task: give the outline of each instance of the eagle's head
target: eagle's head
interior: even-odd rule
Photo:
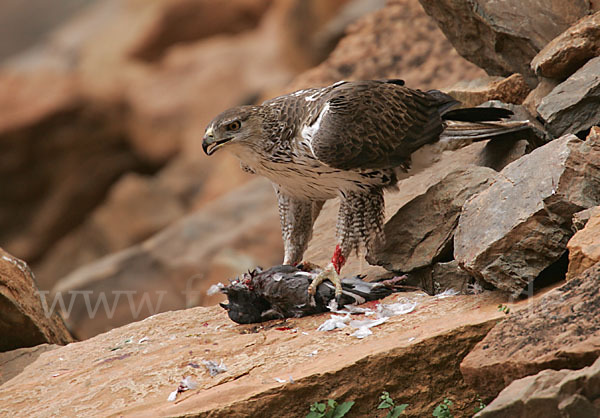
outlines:
[[[262,132],[262,122],[257,106],[240,106],[225,111],[214,118],[209,124],[206,129],[202,143],[203,150],[207,155],[211,155],[219,149],[226,146],[230,148],[234,153],[242,152],[246,149],[253,148],[261,138]]]

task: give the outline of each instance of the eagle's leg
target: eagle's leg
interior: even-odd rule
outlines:
[[[276,189],[278,198],[278,203],[282,234],[284,245],[284,264],[295,265],[301,262],[304,253],[312,236],[312,227],[325,201],[317,201],[301,200],[293,198]]]
[[[384,202],[382,189],[377,187],[361,192],[346,192],[342,194],[336,227],[337,243],[332,259],[327,268],[316,277],[309,287],[309,293],[314,294],[319,284],[328,278],[335,285],[337,298],[341,295],[342,288],[339,276],[342,267],[353,250],[358,254],[361,247],[365,247],[368,253],[383,242]]]

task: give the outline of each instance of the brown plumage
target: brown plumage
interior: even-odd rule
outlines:
[[[204,150],[209,156],[222,147],[228,149],[241,160],[244,169],[268,177],[274,184],[278,197],[285,251],[284,264],[295,264],[300,262],[312,234],[312,227],[325,200],[337,197],[342,199],[336,227],[338,242],[332,262],[309,289],[312,293],[321,280],[328,278],[335,283],[339,293],[341,289],[336,274],[352,251],[364,246],[369,253],[383,238],[383,190],[396,184],[398,174],[409,167],[411,154],[424,145],[438,141],[442,136],[480,139],[530,128],[527,121],[510,122],[502,120],[512,114],[504,109],[485,108],[450,110],[457,103],[453,98],[435,90],[425,92],[405,87],[401,80],[370,80],[353,82],[341,82],[322,88],[302,90],[267,101],[259,106],[243,106],[227,110],[216,117],[207,128],[203,143]]]

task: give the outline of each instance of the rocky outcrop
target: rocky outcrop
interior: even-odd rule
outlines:
[[[0,249],[0,336],[0,352],[12,350],[23,347],[31,347],[42,343],[61,344],[66,344],[73,341],[57,311],[53,310],[52,306],[43,303],[45,298],[40,293],[34,280],[33,274],[25,262]]]
[[[531,91],[524,78],[521,74],[514,74],[506,78],[489,76],[467,81],[460,81],[449,87],[442,89],[448,94],[461,102],[462,106],[467,107],[474,107],[491,100],[498,100],[504,103],[521,104]]]
[[[516,379],[535,374],[544,369],[578,369],[592,364],[600,354],[600,263],[563,285],[549,292],[536,303],[531,303],[528,308],[517,313],[511,312],[506,320],[497,325],[474,349],[461,363],[461,371],[467,382],[483,396],[495,396],[505,387]]]
[[[210,304],[223,300],[222,296],[207,297],[206,292],[210,285],[236,276],[258,265],[270,266],[281,262],[283,255],[276,202],[272,187],[265,179],[257,179],[207,205],[200,210],[181,219],[145,241],[86,265],[61,279],[54,288],[49,300],[63,300],[70,310],[63,313],[72,332],[80,338],[87,338],[115,327],[167,310],[181,309],[200,304]],[[256,216],[246,216],[251,212]]]
[[[177,158],[155,176],[147,176],[131,173],[124,176],[111,188],[104,202],[91,213],[83,224],[55,243],[41,261],[32,267],[37,273],[39,287],[50,290],[56,282],[80,266],[94,261],[106,255],[119,251],[143,241],[206,203],[233,189],[251,177],[239,169],[239,163],[234,157],[217,159],[207,159]]]
[[[587,269],[600,261],[600,206],[595,206],[590,212],[592,215],[587,222],[584,228],[577,232],[569,241],[567,245],[569,252],[569,268],[567,274],[567,281],[577,276]]]
[[[533,0],[522,1],[516,0],[500,2],[477,0],[467,2],[420,0],[427,13],[434,18],[444,33],[456,49],[462,56],[486,70],[489,75],[507,76],[513,73],[522,73],[531,83],[535,83],[533,73],[530,67],[530,62],[545,45],[568,28],[579,19],[589,14],[592,7],[588,1],[578,0],[567,3],[561,1],[541,2]]]
[[[593,137],[584,143],[572,134],[551,142],[510,164],[501,171],[500,180],[465,203],[459,222],[454,241],[454,254],[461,266],[475,276],[501,289],[517,295],[547,267],[560,258],[565,251],[567,242],[572,235],[571,220],[575,212],[600,204],[600,143]]]
[[[217,306],[207,308],[201,307],[159,314],[78,343],[43,353],[17,376],[0,387],[0,414],[33,416],[46,415],[63,416],[75,410],[84,415],[155,415],[181,416],[188,415],[222,417],[243,416],[266,416],[295,417],[307,415],[311,403],[327,399],[356,402],[352,412],[357,416],[374,416],[380,394],[385,389],[399,403],[408,403],[407,417],[430,416],[435,406],[447,396],[454,401],[452,412],[457,416],[472,414],[477,394],[465,385],[457,368],[460,361],[503,315],[495,307],[504,300],[499,293],[488,292],[478,297],[457,296],[440,299],[426,297],[419,293],[393,295],[381,301],[385,305],[395,303],[418,303],[412,313],[390,317],[385,323],[373,328],[373,335],[363,339],[355,338],[345,329],[326,332],[316,331],[319,325],[330,318],[329,314],[250,325],[237,325],[231,322],[224,310]],[[188,375],[198,387],[178,395],[173,403],[166,399]],[[226,370],[211,376],[203,361],[222,362]],[[521,304],[514,307],[516,311],[527,304]],[[78,390],[64,390],[74,385]]]
[[[408,0],[390,0],[384,8],[368,15],[348,27],[345,36],[326,60],[321,64],[297,77],[285,91],[330,84],[342,80],[393,78],[402,77],[410,87],[423,89],[444,87],[459,81],[483,76],[484,72],[460,57],[440,32],[431,18],[427,16],[416,1]]]
[[[380,265],[389,270],[407,272],[430,265],[442,258],[452,254],[452,245],[454,234],[463,205],[471,196],[489,187],[497,178],[497,172],[492,169],[484,167],[471,167],[452,172],[431,187],[424,193],[413,199],[397,211],[385,224],[384,230],[386,239],[385,245],[366,257],[370,264]]]
[[[4,109],[0,128],[0,144],[2,151],[0,170],[0,240],[8,251],[30,261],[35,261],[59,238],[81,222],[90,210],[101,201],[110,185],[122,174],[129,171],[153,171],[159,167],[144,160],[127,144],[122,109],[112,103],[92,102],[81,94],[77,80],[60,74],[45,74],[32,77],[0,74],[1,83],[4,87],[0,96],[0,109]]]
[[[225,2],[217,0],[176,0],[157,2],[154,12],[155,16],[137,41],[132,47],[130,53],[133,57],[143,60],[152,61],[160,59],[167,49],[174,45],[198,40],[220,34],[236,34],[254,28],[258,25],[265,12],[270,5],[271,0],[232,0]]]
[[[531,66],[533,70],[537,75],[558,80],[564,80],[585,64],[588,60],[600,55],[600,12],[596,12],[595,14],[584,17],[550,42],[535,56],[531,62]]]
[[[478,418],[487,418],[522,417],[537,416],[551,418],[574,417],[596,417],[600,415],[600,409],[596,406],[600,397],[600,389],[598,383],[600,376],[600,358],[592,365],[576,371],[568,370],[545,370],[535,375],[514,381],[490,404],[481,412],[474,416]]]
[[[578,133],[600,124],[600,108],[598,104],[600,100],[600,79],[598,75],[600,71],[600,57],[596,57],[588,62],[562,83],[558,85],[546,96],[542,99],[537,111],[544,121],[547,129],[556,137],[568,133]]]

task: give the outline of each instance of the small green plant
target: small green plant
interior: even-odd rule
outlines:
[[[450,408],[453,404],[453,403],[450,399],[445,398],[442,403],[436,406],[434,410],[432,415],[437,418],[453,418],[453,416],[450,410]]]
[[[486,407],[486,403],[485,405],[479,396],[478,396],[476,400],[478,403],[479,404],[475,406],[474,411],[476,413],[480,412],[482,410]]]
[[[507,316],[510,312],[510,308],[506,305],[500,304],[498,306],[498,310],[501,312],[505,313]]]
[[[350,410],[354,406],[354,401],[344,402],[339,404],[334,400],[330,399],[325,403],[321,402],[317,402],[313,403],[310,407],[310,411],[306,417],[307,418],[340,418],[345,416]]]
[[[377,409],[388,409],[389,411],[385,418],[398,418],[404,411],[408,406],[408,404],[395,405],[395,403],[390,396],[389,392],[383,391],[380,397],[381,401]]]

